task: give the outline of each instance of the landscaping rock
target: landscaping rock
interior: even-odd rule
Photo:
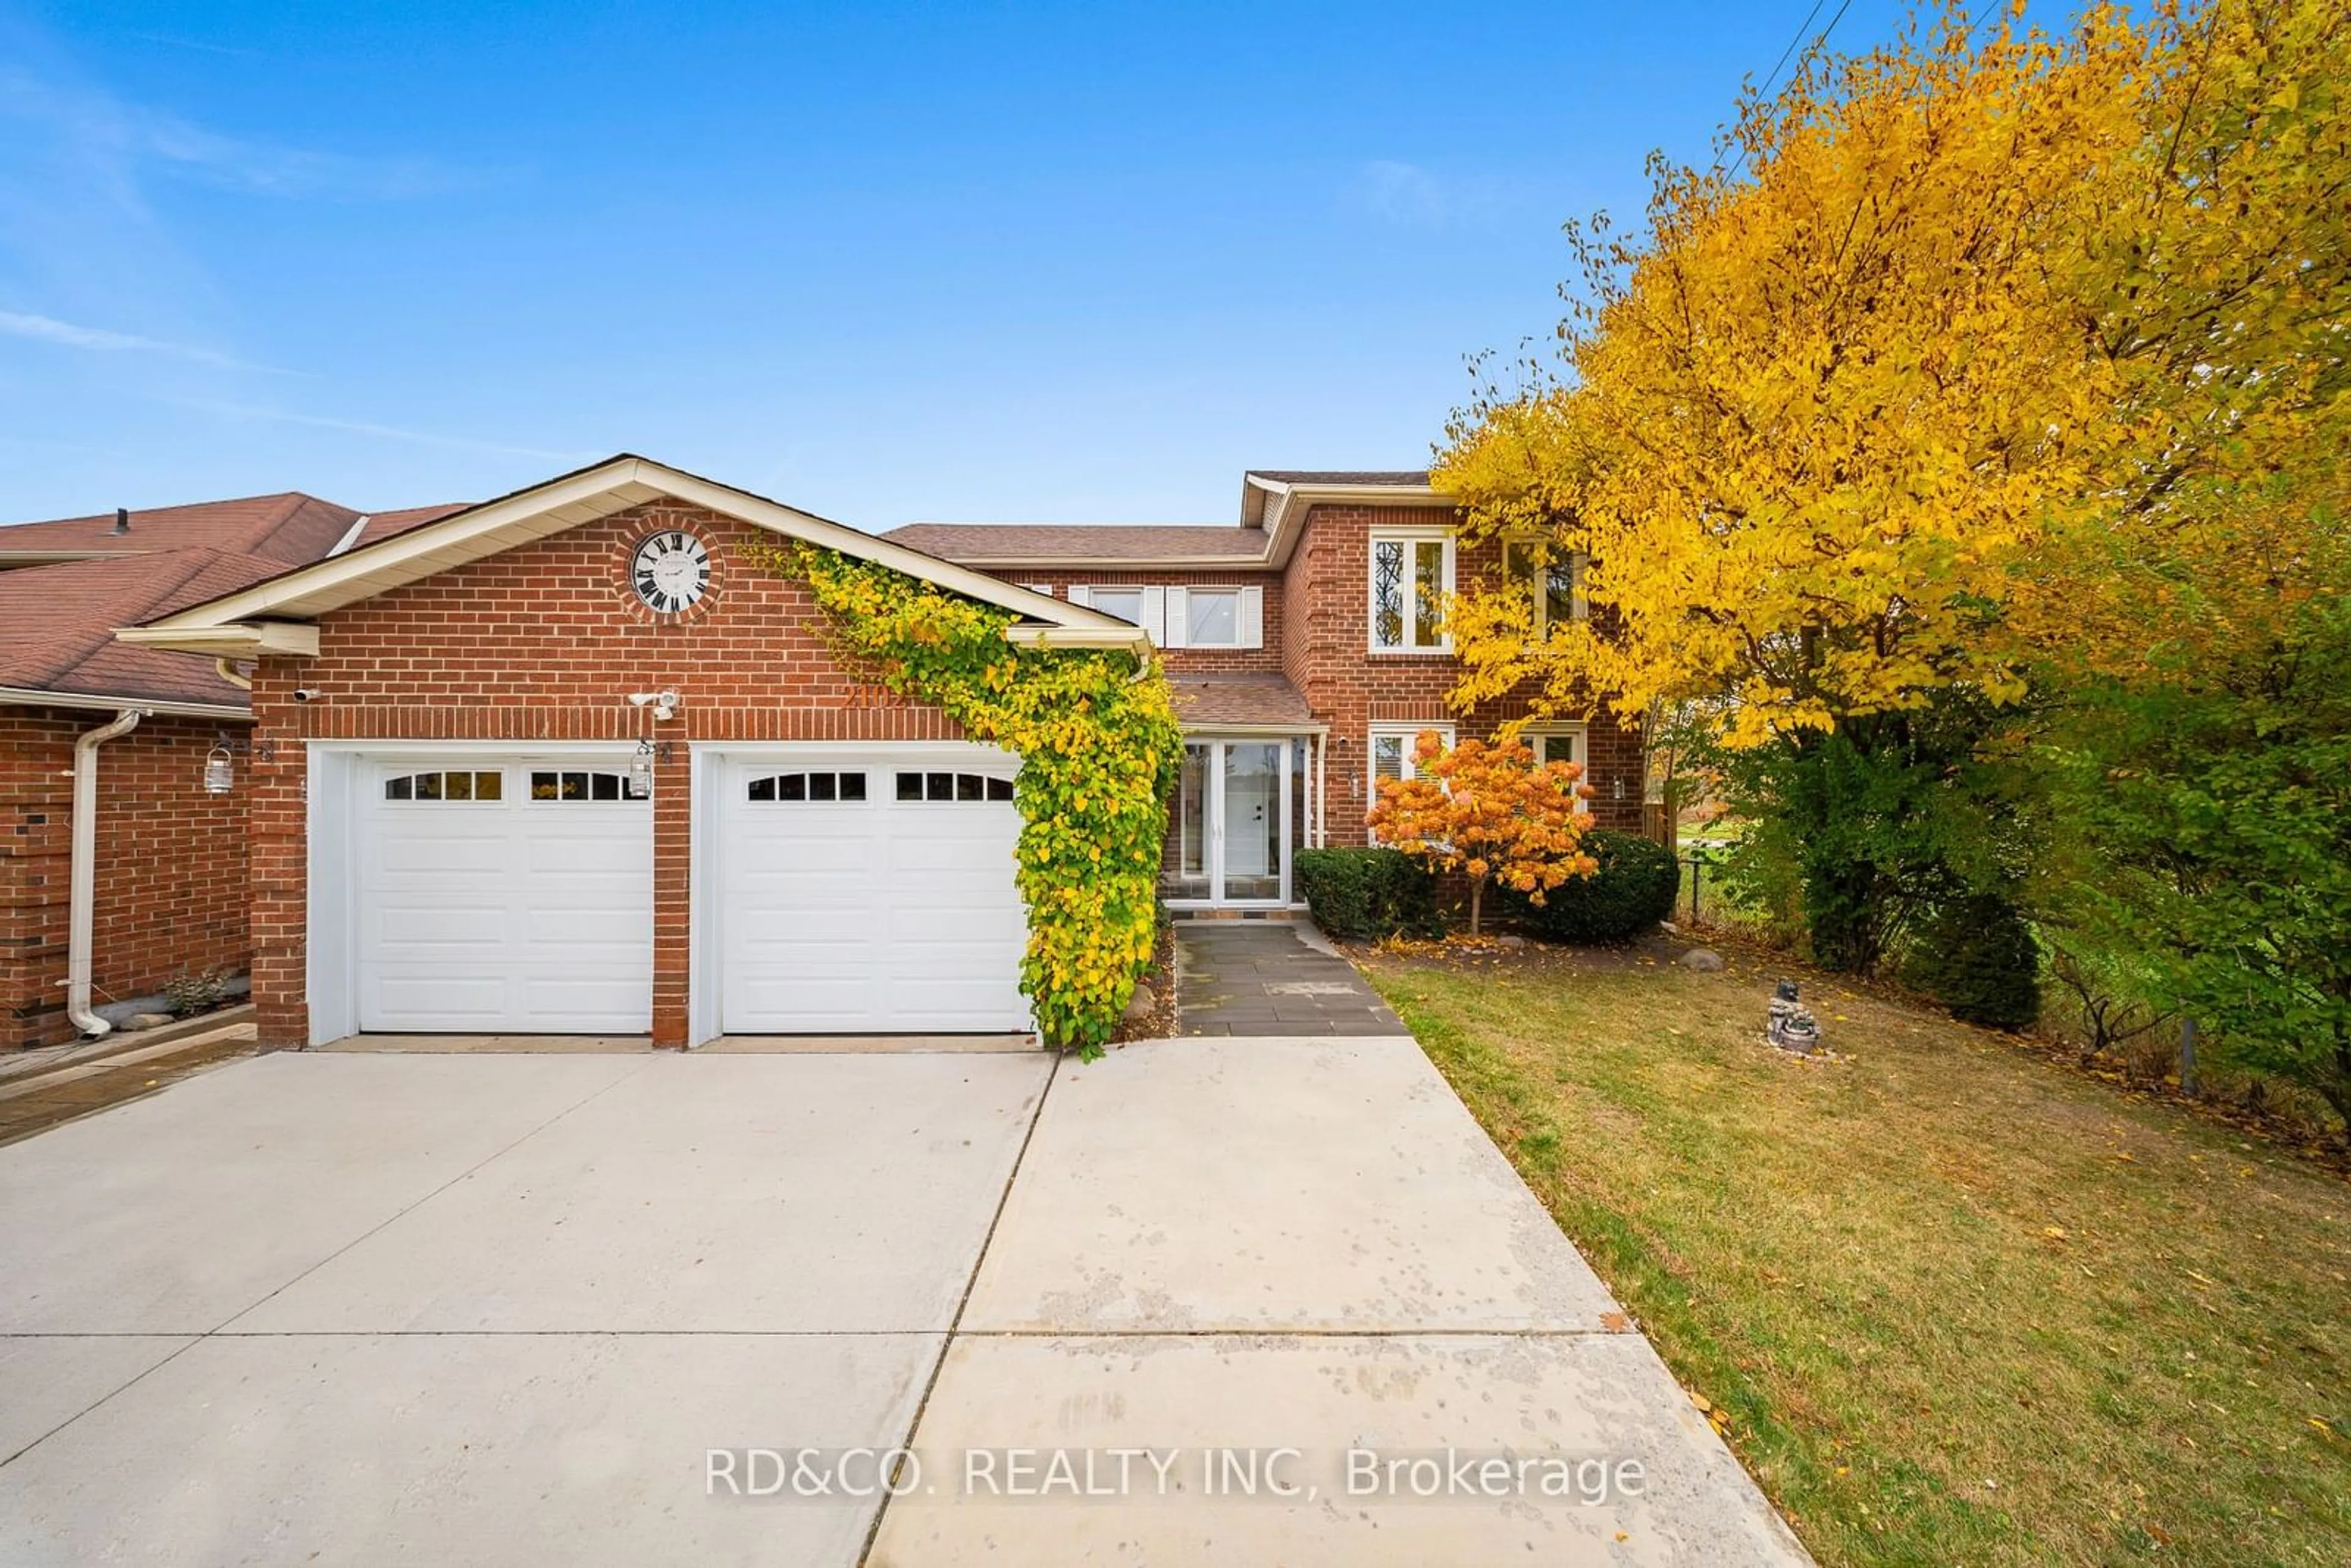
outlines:
[[[1124,1010],[1124,1017],[1127,1020],[1138,1022],[1147,1020],[1153,1016],[1158,1002],[1156,992],[1150,985],[1138,983]]]
[[[1526,937],[1514,935],[1504,935],[1494,938],[1495,945],[1505,949],[1518,949],[1526,947],[1528,944]]]
[[[176,1021],[176,1015],[170,1013],[141,1013],[133,1015],[120,1026],[127,1031],[136,1031],[156,1029]]]
[[[1725,969],[1725,961],[1719,954],[1709,948],[1697,947],[1681,954],[1677,961],[1685,967],[1698,972],[1718,972]]]

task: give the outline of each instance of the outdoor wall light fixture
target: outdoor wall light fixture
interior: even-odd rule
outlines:
[[[208,752],[203,773],[204,788],[208,794],[223,795],[233,791],[235,779],[232,756],[228,747],[216,745]]]
[[[632,706],[642,708],[651,706],[656,721],[665,721],[674,717],[681,700],[679,694],[674,687],[657,692],[630,694],[627,699]]]
[[[629,796],[635,799],[649,799],[653,793],[654,748],[651,740],[641,739],[628,768],[627,789]]]

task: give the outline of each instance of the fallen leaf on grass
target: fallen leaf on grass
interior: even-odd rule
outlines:
[[[1622,1312],[1602,1312],[1600,1320],[1604,1331],[1614,1333],[1629,1333],[1631,1326],[1629,1318]]]
[[[2063,1226],[2050,1225],[2043,1228],[2041,1233],[2046,1239],[2061,1241],[2068,1239],[2068,1231]]]

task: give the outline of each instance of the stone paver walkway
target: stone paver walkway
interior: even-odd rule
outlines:
[[[1319,935],[1294,922],[1177,921],[1176,1034],[1189,1036],[1288,1036],[1400,1035],[1407,1032],[1398,1019],[1371,990],[1352,965],[1318,942]]]

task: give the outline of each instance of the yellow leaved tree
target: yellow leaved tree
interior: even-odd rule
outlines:
[[[2007,25],[1972,31],[1959,6],[1893,45],[1851,59],[1809,59],[1782,93],[1744,99],[1716,168],[1653,167],[1654,193],[1643,233],[1570,225],[1583,287],[1562,334],[1564,372],[1517,392],[1488,389],[1453,421],[1437,474],[1481,531],[1591,558],[1583,583],[1593,614],[1533,635],[1519,595],[1469,593],[1450,612],[1467,704],[1538,680],[1549,707],[1581,710],[1599,693],[1633,718],[1669,701],[1714,700],[1733,746],[1926,706],[1939,690],[2009,705],[2042,666],[2126,671],[2264,636],[2294,597],[2319,591],[2340,570],[2346,191],[2343,186],[2345,7],[2321,0],[2219,0],[2195,12],[2163,5],[2142,22],[2094,7],[2064,39]]]

